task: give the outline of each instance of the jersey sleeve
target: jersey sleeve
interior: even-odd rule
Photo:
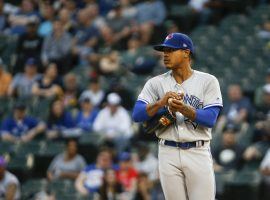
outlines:
[[[1,132],[2,134],[6,133],[10,133],[12,130],[11,120],[9,119],[5,119],[2,123],[1,128]]]
[[[205,89],[204,90],[204,109],[207,108],[214,106],[218,106],[223,107],[223,104],[221,92],[219,83],[217,79],[218,78],[213,77],[206,85]]]
[[[158,96],[156,90],[155,91],[154,79],[151,79],[147,81],[139,95],[138,98],[139,101],[142,101],[148,104],[151,104],[157,101],[158,100]]]
[[[29,129],[35,128],[38,124],[39,122],[39,120],[33,117],[28,117],[25,123],[27,123],[27,124],[29,127]]]

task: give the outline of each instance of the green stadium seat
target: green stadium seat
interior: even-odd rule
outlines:
[[[12,100],[9,98],[0,98],[0,121],[1,121],[7,117],[7,116],[11,114],[12,108],[13,100]]]
[[[226,199],[235,200],[243,199],[252,200],[258,200],[259,187],[261,179],[261,178],[258,172],[254,171],[241,171],[234,174],[233,179],[232,179],[226,182],[225,185],[225,195]]]
[[[34,163],[34,159],[33,155],[28,155],[22,154],[24,155],[19,154],[15,154],[17,155],[10,156],[10,160],[8,164],[8,170],[15,174],[21,182],[25,181],[26,179],[30,177],[33,170]]]
[[[42,191],[46,191],[47,189],[47,183],[46,179],[29,179],[31,180],[27,180],[24,184],[23,182],[21,189],[22,193],[22,200],[28,200],[35,199],[35,195],[39,192]]]
[[[42,120],[47,120],[49,114],[50,106],[53,100],[54,99],[40,98],[33,98],[29,100],[30,108],[29,107],[29,112],[31,115],[36,117]]]
[[[39,150],[36,154],[35,152],[35,160],[36,160],[33,171],[34,175],[38,177],[42,177],[46,176],[46,173],[49,165],[54,157],[58,154],[63,152],[65,148],[65,144],[63,142],[49,141],[41,141]]]
[[[82,67],[78,66],[76,67],[70,72],[73,73],[78,77],[79,85],[84,88],[86,88],[88,86],[89,82],[90,68],[86,67]]]
[[[0,142],[0,155],[9,154],[13,152],[14,152],[14,144],[12,143],[1,141]]]

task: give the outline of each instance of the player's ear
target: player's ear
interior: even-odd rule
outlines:
[[[190,57],[190,50],[184,50],[184,57],[186,58]]]

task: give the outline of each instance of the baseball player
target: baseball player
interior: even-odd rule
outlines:
[[[181,33],[173,33],[168,35],[162,44],[154,46],[155,50],[164,52],[164,64],[169,71],[148,80],[138,97],[132,114],[134,122],[146,122],[158,114],[164,112],[165,108],[169,110],[175,117],[176,121],[170,125],[164,130],[156,130],[156,134],[159,140],[159,170],[161,183],[166,200],[215,200],[215,184],[213,168],[213,163],[210,151],[211,130],[215,123],[222,106],[222,98],[218,80],[212,75],[192,69],[191,64],[191,57],[194,53],[194,48],[192,40],[186,35]]]

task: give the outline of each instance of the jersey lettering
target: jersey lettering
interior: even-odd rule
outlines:
[[[185,94],[184,99],[183,99],[185,104],[187,104],[197,109],[199,109],[203,107],[203,103],[199,98],[194,95],[190,95],[190,96],[187,94]]]
[[[190,95],[190,96],[186,93],[183,100],[185,104],[187,104],[195,108],[196,109],[201,109],[203,107],[203,103],[199,98],[194,95]],[[198,123],[194,122],[187,118],[184,119],[185,123],[191,124],[194,129],[196,129],[198,127]]]

